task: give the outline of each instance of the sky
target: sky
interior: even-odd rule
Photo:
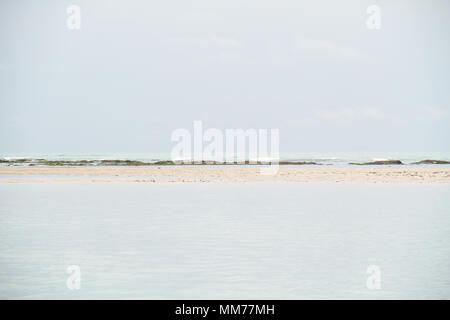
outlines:
[[[173,146],[170,133],[179,128],[193,129],[193,121],[202,120],[204,128],[280,129],[280,152],[450,151],[450,89],[450,1],[317,0],[313,1],[262,0],[192,1],[97,0],[43,1],[1,0],[0,5],[0,153],[18,153],[169,152]],[[81,10],[80,29],[68,29],[66,8],[76,4]],[[369,5],[376,5],[381,9],[380,29],[369,29],[366,24]]]

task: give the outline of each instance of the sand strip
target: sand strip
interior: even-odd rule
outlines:
[[[218,167],[212,166],[210,167],[73,167],[6,167],[0,168],[0,183],[41,182],[73,182],[77,181],[100,182],[149,182],[153,183],[164,182],[296,182],[335,182],[402,183],[450,183],[450,169],[446,168],[321,168],[305,168],[281,167],[276,175],[261,175],[258,167]]]

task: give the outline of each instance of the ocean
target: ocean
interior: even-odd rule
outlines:
[[[305,162],[312,162],[318,165],[329,165],[339,167],[345,167],[352,163],[363,163],[376,161],[399,160],[406,165],[425,160],[437,160],[450,162],[450,152],[349,152],[321,153],[305,152],[301,153],[285,152],[280,154],[280,162],[292,163]],[[89,154],[51,153],[0,153],[0,166],[6,166],[10,165],[21,166],[27,166],[31,163],[39,166],[38,159],[54,161],[93,161],[95,165],[102,165],[101,160],[124,160],[137,161],[145,163],[152,163],[170,161],[171,157],[170,153],[93,153]],[[26,159],[26,162],[21,162],[20,159]],[[124,162],[119,165],[127,165]]]
[[[87,182],[61,183],[0,183],[0,299],[351,299],[450,299],[450,186],[446,184],[336,184],[326,183],[220,184],[189,184],[91,183]],[[68,287],[69,266],[79,267],[80,289]],[[370,285],[375,274],[379,286]]]

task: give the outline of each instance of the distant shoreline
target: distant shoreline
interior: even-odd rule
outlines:
[[[34,167],[32,166],[44,167],[48,166],[53,167],[67,167],[80,166],[87,167],[92,166],[97,167],[120,166],[142,167],[155,166],[193,166],[197,165],[222,166],[245,165],[267,165],[271,162],[253,161],[246,160],[239,163],[225,163],[210,161],[202,161],[198,163],[167,160],[157,160],[150,162],[135,160],[111,159],[87,160],[54,160],[44,159],[22,158],[16,159],[0,159],[0,166],[15,166]],[[428,165],[432,164],[445,165],[450,165],[450,161],[427,159],[406,163],[399,160],[387,160],[379,160],[363,162],[349,162],[345,165],[372,165],[376,166],[391,165]],[[295,165],[293,166],[305,165],[314,166],[331,165],[333,164],[322,163],[311,161],[282,160],[274,163],[280,165]]]
[[[54,182],[131,182],[168,183],[172,182],[189,183],[240,182],[329,182],[333,183],[344,182],[373,183],[450,183],[450,168],[436,166],[432,168],[392,167],[365,167],[357,166],[349,168],[335,168],[326,166],[316,167],[280,167],[276,175],[261,175],[259,167],[215,166],[192,166],[112,167],[11,167],[0,167],[0,183]]]

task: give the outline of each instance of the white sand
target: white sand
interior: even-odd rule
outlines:
[[[388,167],[380,168],[310,168],[281,167],[276,175],[265,176],[260,174],[260,169],[255,167],[215,167],[210,167],[8,167],[0,168],[0,182],[12,183],[17,182],[66,182],[77,181],[108,182],[213,182],[348,182],[387,183],[397,182],[406,183],[412,182],[425,183],[450,183],[450,168],[413,168],[409,167],[397,168]]]

